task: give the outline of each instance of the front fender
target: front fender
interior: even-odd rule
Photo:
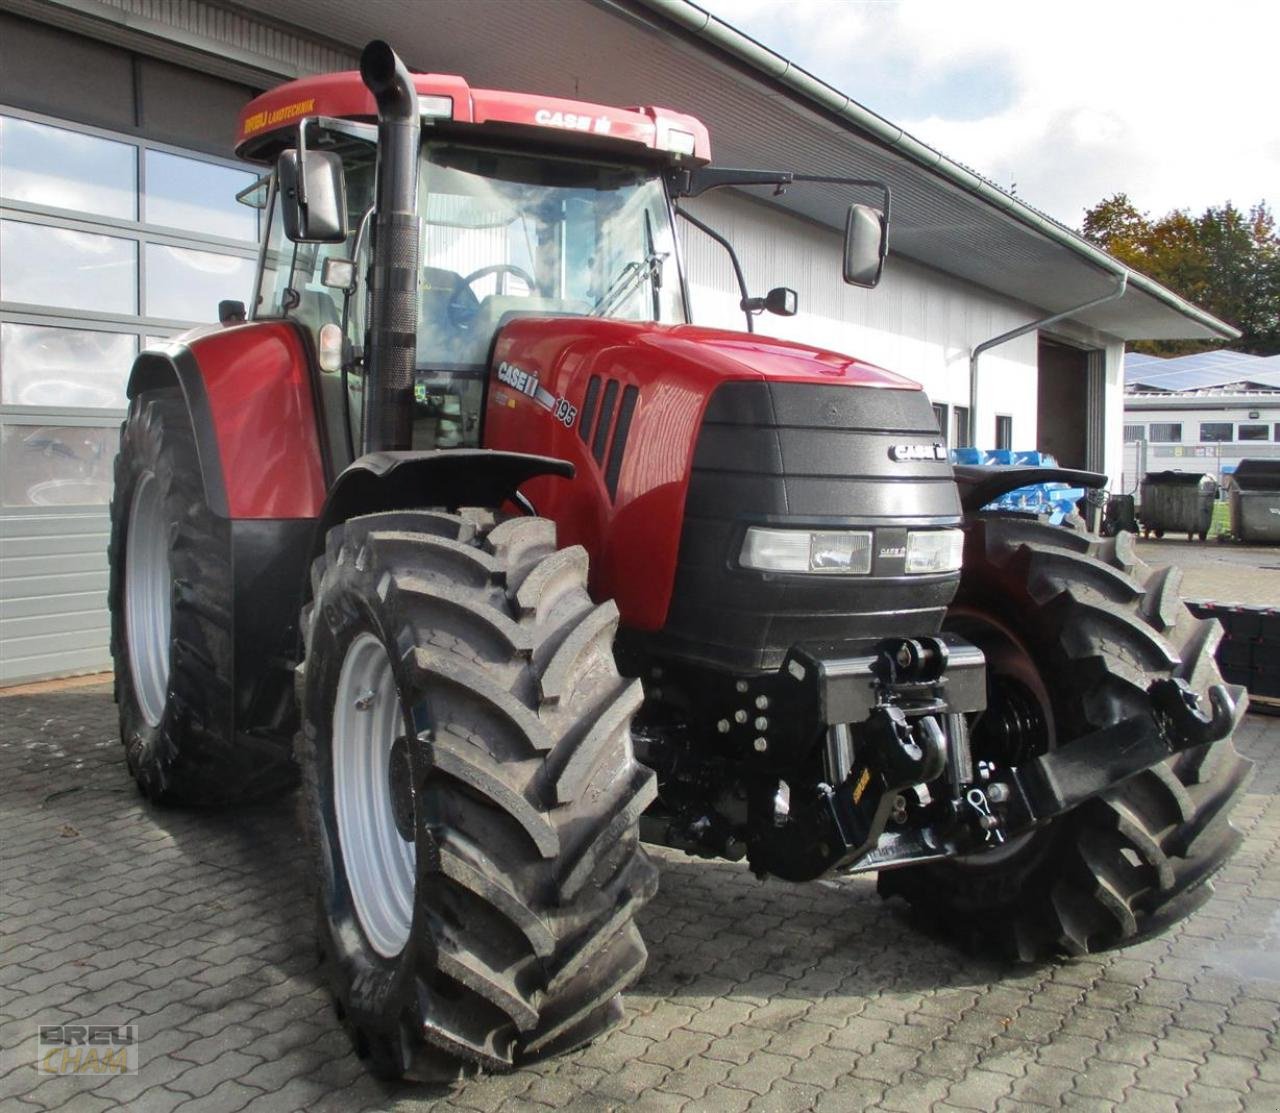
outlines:
[[[573,465],[564,460],[516,452],[461,448],[429,451],[388,451],[369,453],[357,459],[339,475],[329,493],[316,527],[314,551],[318,553],[330,528],[358,515],[429,506],[456,508],[460,506],[496,507],[510,499],[524,482],[538,476],[573,477]]]
[[[962,508],[966,514],[975,512],[1006,493],[1023,487],[1058,481],[1074,487],[1101,488],[1107,484],[1107,475],[1084,470],[1055,467],[1039,467],[1008,465],[954,465],[955,482],[959,490]]]

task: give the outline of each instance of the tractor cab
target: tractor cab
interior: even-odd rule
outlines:
[[[674,166],[706,162],[706,131],[693,119],[653,108],[628,109],[471,89],[458,77],[414,75],[422,128],[413,175],[417,222],[416,336],[413,367],[412,449],[477,446],[490,359],[498,329],[518,317],[578,317],[679,324],[689,319],[665,174]],[[317,351],[326,421],[340,467],[359,455],[369,294],[378,158],[377,112],[358,73],[298,81],[257,98],[241,114],[239,151],[251,160],[276,162],[284,155],[291,170],[274,169],[240,199],[268,210],[262,263],[249,317],[291,319],[304,327]],[[299,236],[298,216],[318,205],[317,190],[337,205],[339,219],[321,233]],[[299,205],[299,168],[312,178],[312,197]]]

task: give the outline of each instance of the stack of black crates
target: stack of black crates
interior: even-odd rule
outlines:
[[[1216,655],[1222,674],[1229,683],[1245,685],[1253,699],[1252,706],[1254,710],[1280,713],[1280,609],[1204,602],[1190,602],[1189,607],[1197,617],[1218,619],[1222,624],[1224,635]]]

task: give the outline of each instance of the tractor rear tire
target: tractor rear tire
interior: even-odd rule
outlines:
[[[272,796],[297,782],[288,737],[236,736],[233,726],[232,580],[230,522],[214,515],[207,505],[191,422],[180,389],[143,391],[133,398],[121,430],[120,449],[115,461],[109,548],[111,639],[120,730],[129,770],[145,797],[166,804],[220,804]]]
[[[382,1077],[434,1080],[480,1069],[495,1071],[589,1042],[621,1018],[620,992],[640,975],[647,956],[633,917],[656,890],[657,872],[639,845],[638,817],[655,796],[655,777],[634,758],[629,724],[642,699],[640,685],[619,677],[611,648],[619,617],[614,604],[593,605],[586,590],[587,556],[580,547],[556,550],[554,523],[534,517],[495,522],[492,512],[423,510],[372,514],[333,528],[312,571],[312,599],[302,612],[306,657],[299,671],[302,728],[296,747],[303,774],[302,819],[314,859],[320,949],[341,1019],[368,1068]]]
[[[905,897],[929,924],[976,950],[1024,961],[1089,954],[1157,934],[1194,911],[1213,891],[1208,880],[1236,850],[1241,837],[1228,819],[1250,776],[1252,763],[1240,756],[1230,738],[1180,753],[999,850],[879,874],[880,893]],[[1009,516],[982,515],[968,523],[962,580],[947,626],[972,638],[987,653],[989,673],[1003,687],[986,712],[1010,723],[1039,721],[1045,730],[1035,751],[1071,745],[1071,740],[1149,709],[1148,686],[1160,677],[1185,679],[1209,708],[1208,689],[1222,680],[1213,655],[1222,633],[1219,623],[1195,618],[1177,595],[1181,572],[1175,567],[1152,568],[1135,557],[1130,533],[1107,539]],[[993,731],[978,721],[973,735],[974,757],[1013,765],[1033,754],[1007,752],[1018,731]],[[1246,699],[1241,689],[1237,715],[1243,714]]]

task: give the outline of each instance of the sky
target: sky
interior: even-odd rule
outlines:
[[[1244,210],[1261,199],[1280,210],[1280,1],[1266,0],[1000,0],[694,0],[706,9],[917,137],[1071,227],[1079,227],[1086,209],[1107,195],[1126,191],[1139,209],[1157,216],[1177,207],[1198,211],[1230,200]]]

